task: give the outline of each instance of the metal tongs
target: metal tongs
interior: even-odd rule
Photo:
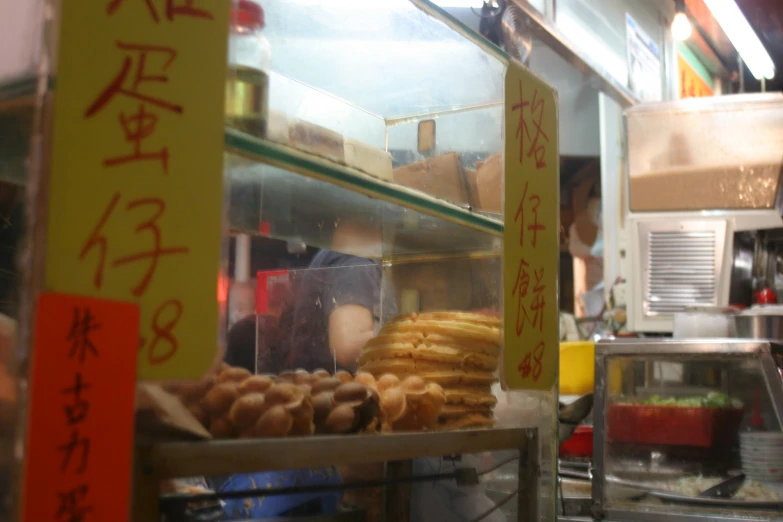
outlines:
[[[717,484],[698,494],[697,497],[704,498],[716,498],[729,499],[733,497],[743,485],[746,479],[744,473],[731,477]],[[606,476],[606,481],[615,485],[628,487],[649,493],[669,493],[666,491],[657,489],[641,482],[626,480],[611,476]],[[574,470],[560,469],[558,473],[560,478],[568,478],[586,481],[591,481],[593,477],[592,473],[592,469],[588,468],[587,472]]]
[[[697,497],[708,498],[723,498],[728,499],[733,497],[743,485],[746,479],[745,474],[741,473],[741,474],[731,477],[708,489],[700,493]]]

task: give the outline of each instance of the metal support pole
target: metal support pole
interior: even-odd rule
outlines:
[[[520,454],[518,476],[518,511],[517,518],[519,522],[533,522],[538,520],[539,453],[540,451],[538,430],[530,430],[526,446],[520,449]]]
[[[246,234],[240,234],[236,236],[235,261],[235,266],[234,277],[236,282],[248,282],[251,278],[251,236]]]
[[[135,448],[134,465],[133,489],[132,493],[133,497],[131,519],[134,522],[156,522],[161,519],[158,499],[160,481],[156,473],[145,464],[147,452],[148,450],[142,447]]]
[[[411,483],[396,483],[390,485],[385,488],[385,503],[384,501],[385,522],[410,522]],[[386,479],[391,481],[412,476],[412,460],[405,460],[403,461],[391,461],[386,464]]]

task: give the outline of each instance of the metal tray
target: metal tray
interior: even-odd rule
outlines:
[[[614,476],[606,476],[606,482],[615,485],[639,491],[664,501],[695,506],[728,507],[747,509],[783,509],[783,500],[775,501],[747,501],[735,499],[708,498],[702,497],[692,497],[650,487],[645,483],[622,479]],[[575,479],[590,480],[588,473],[583,473],[571,471],[565,472],[561,471],[560,476]]]
[[[783,509],[783,500],[775,501],[749,501],[734,499],[730,499],[699,497],[694,497],[675,493],[650,487],[646,484],[637,482],[620,479],[616,477],[607,476],[607,482],[628,488],[637,489],[661,500],[677,503],[697,506],[730,507],[748,509]]]

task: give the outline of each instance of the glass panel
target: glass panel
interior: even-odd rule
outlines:
[[[488,187],[497,193],[495,200],[499,201],[502,162],[496,162],[496,175],[484,174],[486,178],[480,185],[477,178],[478,163],[501,151],[503,142],[503,102],[500,96],[480,105],[462,106],[436,112],[422,112],[397,118],[380,116],[350,102],[278,73],[271,74],[270,104],[274,111],[267,138],[281,145],[320,156],[336,165],[350,165],[376,177],[421,191],[433,196],[465,206],[482,207],[478,189]],[[355,140],[378,150],[355,153],[350,160],[348,140]],[[241,141],[240,149],[248,149],[244,137],[232,131],[227,141]],[[410,169],[400,168],[415,163]]]
[[[484,311],[498,314],[500,310],[501,292],[501,261],[500,256],[480,259],[460,258],[444,259],[413,263],[394,264],[384,267],[384,294],[392,297],[397,306],[386,308],[383,318],[384,322],[393,319],[397,313],[404,313],[446,310]]]
[[[364,1],[360,0],[284,0],[265,4],[266,32],[273,50],[272,69],[287,77],[330,93],[370,112],[386,118],[394,118],[482,104],[502,98],[504,63],[489,57],[481,48],[405,0]]]
[[[607,507],[611,509],[648,509],[669,513],[699,513],[703,516],[722,514],[765,516],[765,511],[777,510],[783,499],[783,490],[774,461],[783,461],[783,437],[778,438],[780,446],[767,446],[763,454],[757,451],[756,438],[780,433],[781,427],[769,396],[759,358],[731,356],[698,357],[692,356],[646,358],[637,356],[612,356],[607,358],[607,396],[605,416],[605,445],[604,464]],[[703,491],[740,473],[746,473],[746,480],[731,500],[697,498]]]
[[[357,245],[345,245],[342,251],[376,259],[390,259],[440,255],[474,254],[479,255],[500,253],[502,223],[428,197],[418,192],[396,186],[316,158],[256,140],[249,144],[267,148],[280,156],[272,159],[301,170],[302,161],[320,170],[325,178],[355,190],[350,190],[334,184],[301,176],[273,166],[256,164],[233,156],[230,170],[232,202],[229,212],[229,223],[234,230],[254,234],[263,233],[276,238],[302,242],[309,245],[329,248],[333,230],[342,221],[361,221],[378,228],[377,241],[370,250],[359,251]]]

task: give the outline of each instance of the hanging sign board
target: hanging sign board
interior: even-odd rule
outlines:
[[[636,98],[643,102],[662,101],[662,90],[661,53],[658,45],[627,12],[626,14],[626,40],[628,75],[628,87]]]
[[[65,0],[62,9],[57,73],[46,279],[48,290],[138,303],[141,313],[138,371],[141,379],[181,379],[201,377],[215,360],[218,349],[218,282],[222,221],[223,181],[223,117],[230,2],[167,0],[89,2]]]
[[[521,65],[511,60],[506,76],[505,87],[505,176],[503,268],[504,293],[504,380],[509,388],[551,390],[556,380],[559,357],[559,324],[558,283],[560,234],[559,215],[559,169],[557,96],[554,89]]]
[[[677,57],[678,61],[679,83],[679,99],[698,97],[706,97],[713,96],[714,92],[712,88],[697,72],[688,62],[684,56],[678,53]]]
[[[134,304],[60,294],[46,293],[39,296],[34,339],[22,507],[22,522],[63,520],[128,521],[130,509],[139,311]]]

